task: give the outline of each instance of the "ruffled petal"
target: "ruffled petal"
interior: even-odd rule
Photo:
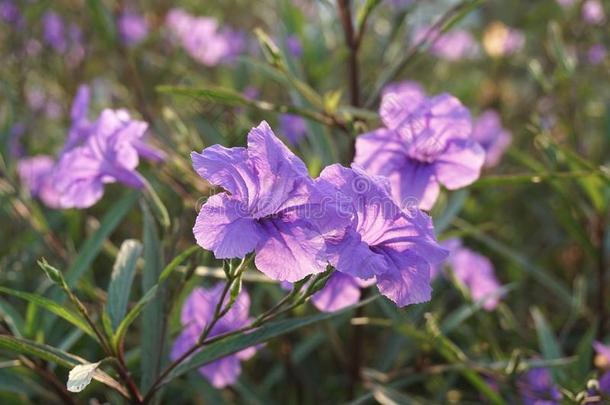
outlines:
[[[205,249],[213,251],[217,259],[243,257],[254,249],[262,235],[256,220],[248,216],[247,209],[242,202],[231,197],[224,193],[220,193],[209,198],[202,207],[197,217],[193,230],[197,243]]]
[[[302,160],[293,154],[275,135],[267,123],[263,120],[259,126],[252,129],[248,135],[248,156],[256,172],[259,185],[256,202],[253,206],[256,217],[264,217],[278,212],[288,207],[304,203],[308,199],[307,187],[313,183]]]
[[[308,275],[325,271],[327,264],[324,239],[317,230],[312,228],[311,224],[293,215],[284,215],[283,217],[261,220],[260,224],[262,229],[260,242],[256,248],[255,264],[258,269],[274,280],[294,282],[302,279]]]
[[[457,189],[471,184],[479,178],[482,166],[485,161],[485,152],[479,144],[471,140],[455,140],[449,144],[445,152],[437,158],[434,164],[435,174],[438,181],[446,187],[451,190]]]
[[[328,280],[324,288],[312,296],[312,302],[317,309],[323,312],[334,312],[355,304],[360,300],[360,288],[355,278],[337,271],[335,271]]]
[[[200,176],[214,185],[220,186],[229,192],[235,197],[238,198],[246,203],[255,198],[259,186],[254,170],[247,161],[248,156],[245,148],[228,148],[218,145],[214,145],[205,149],[200,153],[192,152],[191,156],[193,167]]]
[[[374,248],[377,252],[386,256],[391,265],[385,272],[377,275],[377,285],[380,292],[401,307],[412,304],[425,302],[431,300],[430,271],[430,266],[426,260],[411,251],[397,251],[391,248]]]

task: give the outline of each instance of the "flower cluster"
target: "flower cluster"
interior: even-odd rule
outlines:
[[[430,267],[444,259],[446,253],[435,241],[431,219],[416,208],[409,211],[402,210],[390,196],[390,186],[386,179],[370,175],[354,165],[351,169],[336,165],[327,166],[316,180],[310,177],[303,162],[280,142],[266,122],[249,131],[247,148],[225,148],[217,144],[192,155],[193,166],[199,175],[214,185],[222,187],[225,191],[210,197],[200,210],[193,231],[198,244],[204,248],[213,251],[217,258],[243,257],[254,250],[256,267],[274,280],[294,282],[312,274],[323,272],[329,263],[341,273],[364,280],[375,280],[380,292],[400,306],[430,300]]]
[[[136,188],[142,188],[145,184],[143,178],[136,170],[140,156],[153,160],[161,160],[165,157],[162,152],[146,144],[143,139],[147,129],[147,123],[132,119],[126,110],[104,110],[96,120],[91,123],[87,118],[89,107],[89,87],[81,86],[74,101],[71,112],[72,123],[65,143],[56,162],[49,156],[39,156],[24,159],[19,163],[18,172],[32,195],[38,197],[50,208],[86,208],[95,204],[103,195],[105,184],[117,182]]]
[[[390,182],[394,198],[403,208],[417,201],[421,209],[431,209],[437,199],[441,184],[451,190],[464,187],[472,183],[479,177],[481,169],[485,161],[485,152],[472,136],[472,126],[470,113],[458,99],[449,94],[445,94],[429,97],[417,83],[403,82],[388,87],[383,95],[379,112],[384,126],[371,132],[359,136],[356,142],[356,150],[355,163],[359,165],[372,174],[387,177]]]
[[[227,27],[221,27],[216,19],[209,17],[199,17],[193,16],[181,9],[173,9],[168,14],[166,21],[166,26],[172,34],[191,57],[202,64],[208,66],[213,66],[223,63],[230,63],[237,56],[244,51],[246,44],[245,36],[240,32]]]

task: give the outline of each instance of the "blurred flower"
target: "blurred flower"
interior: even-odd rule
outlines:
[[[25,90],[25,98],[28,105],[30,109],[34,111],[38,111],[42,109],[45,105],[46,100],[46,96],[43,90],[37,87],[31,87],[27,86]]]
[[[488,311],[495,309],[499,301],[501,293],[501,286],[495,275],[493,265],[489,259],[463,246],[461,240],[456,238],[452,238],[440,242],[440,246],[448,251],[449,254],[445,262],[452,270],[453,274],[457,281],[465,287],[469,292],[473,301],[481,303],[483,308]],[[441,265],[437,265],[432,268],[432,279],[436,278],[441,272]]]
[[[281,114],[279,120],[280,129],[281,133],[285,135],[291,145],[298,145],[303,138],[307,135],[308,129],[306,121],[301,117],[297,115],[289,114]]]
[[[429,300],[431,296],[430,269],[446,257],[447,252],[439,246],[435,239],[432,222],[429,216],[415,208],[405,211],[396,205],[389,193],[389,184],[385,178],[370,176],[354,164],[351,169],[335,164],[325,168],[316,182],[325,195],[336,199],[340,205],[340,215],[351,217],[351,226],[328,239],[329,262],[339,271],[364,280],[374,279],[381,294],[389,298],[400,307]]]
[[[468,30],[453,30],[442,34],[439,30],[422,27],[415,32],[413,40],[414,44],[418,43],[427,37],[431,41],[429,50],[431,54],[439,58],[450,61],[456,61],[464,59],[471,59],[479,55],[479,47],[472,35]]]
[[[24,155],[24,151],[23,147],[21,143],[21,139],[25,132],[25,125],[21,122],[16,122],[11,128],[9,132],[8,149],[10,156],[16,158],[22,157]]]
[[[103,196],[104,184],[118,182],[133,188],[143,188],[145,183],[139,173],[135,170],[139,162],[138,151],[135,146],[143,137],[148,126],[145,122],[133,120],[125,110],[107,110],[103,111],[98,119],[92,124],[87,138],[82,145],[74,147],[62,154],[55,169],[55,186],[60,195],[61,206],[65,208],[86,208],[95,204]]]
[[[606,58],[608,53],[606,48],[603,44],[599,43],[592,46],[589,49],[587,53],[587,59],[589,63],[593,65],[597,65],[603,63]]]
[[[244,34],[227,27],[222,28],[214,18],[208,17],[195,17],[190,15],[181,9],[173,9],[168,13],[166,24],[171,33],[175,36],[190,56],[199,62],[207,66],[213,66],[223,63],[230,63],[245,49],[246,43]]]
[[[490,24],[485,31],[483,38],[483,45],[487,53],[492,57],[501,57],[511,55],[521,50],[525,43],[525,37],[521,31],[508,27],[501,22],[497,21]]]
[[[60,208],[60,198],[54,186],[52,173],[55,163],[52,157],[45,155],[39,155],[33,157],[21,159],[18,163],[17,170],[19,176],[24,186],[28,189],[31,196],[40,199],[46,205],[51,208]]]
[[[63,21],[59,15],[52,11],[47,11],[43,16],[43,35],[45,42],[53,48],[57,53],[64,53],[67,49],[67,43],[65,35],[65,26]]]
[[[472,128],[470,113],[458,99],[446,93],[429,98],[419,85],[408,82],[398,85],[393,85],[384,91],[380,108],[380,114],[384,127],[359,136],[356,141],[356,154],[354,162],[373,174],[387,177],[392,187],[392,194],[399,205],[403,207],[414,202],[422,209],[431,209],[437,199],[440,189],[440,184],[451,190],[465,187],[478,179],[485,159],[485,153],[482,147],[471,138]]]
[[[609,369],[610,367],[610,346],[605,345],[599,341],[595,341],[593,345],[598,357],[602,359],[599,362],[596,357],[596,365],[604,366],[604,368]],[[599,379],[599,390],[606,395],[610,395],[610,371],[606,371]]]
[[[197,287],[193,290],[184,303],[181,313],[181,322],[184,329],[175,341],[170,354],[171,359],[175,361],[197,343],[200,336],[204,330],[214,318],[215,308],[222,298],[223,284],[218,284],[212,288],[206,289]],[[198,370],[215,388],[222,388],[235,383],[241,373],[241,362],[250,359],[256,353],[256,347],[251,347],[224,357],[198,368]],[[250,298],[246,290],[242,288],[233,305],[224,316],[220,318],[210,331],[208,338],[228,333],[248,325],[254,320],[249,317]],[[230,297],[226,294],[223,305],[227,304]]]
[[[242,93],[245,97],[252,100],[256,100],[260,95],[260,90],[255,86],[247,86]]]
[[[485,110],[474,123],[472,138],[482,146],[486,153],[485,162],[485,167],[492,167],[498,164],[502,155],[509,146],[513,137],[510,132],[503,128],[499,114],[493,110]]]
[[[125,10],[118,19],[118,29],[124,43],[128,46],[135,46],[146,38],[148,34],[149,28],[145,18],[140,14],[132,10]]]
[[[300,39],[295,35],[291,35],[286,38],[286,46],[289,52],[292,56],[296,58],[300,58],[302,56],[303,52],[303,48]]]
[[[605,15],[603,7],[599,0],[586,0],[582,6],[582,17],[585,22],[589,24],[596,25],[602,24],[605,20]]]
[[[34,56],[38,55],[42,49],[42,45],[41,44],[38,40],[34,39],[28,39],[25,46],[25,51],[26,55],[31,57]]]
[[[524,405],[559,405],[561,401],[562,397],[561,393],[557,387],[553,382],[551,374],[547,368],[534,368],[529,371],[523,376],[519,380],[517,384],[523,401]]]
[[[21,14],[18,8],[14,3],[13,0],[0,0],[0,21],[3,21],[9,24],[19,24],[21,21]]]
[[[75,66],[79,64],[84,59],[85,53],[84,43],[83,38],[82,31],[78,25],[74,24],[70,24],[68,32],[69,46],[67,57],[67,62],[69,66]]]
[[[208,250],[212,250],[217,258],[243,257],[254,249],[256,267],[274,280],[295,282],[308,275],[325,271],[328,262],[324,252],[325,242],[324,238],[325,228],[331,229],[342,220],[333,216],[331,208],[313,200],[314,182],[310,177],[304,163],[279,141],[267,123],[263,122],[248,133],[248,148],[226,148],[217,144],[207,148],[200,153],[191,153],[194,168],[200,176],[214,185],[220,186],[227,191],[211,196],[199,211],[193,231],[198,244]]]
[[[499,303],[501,286],[495,275],[493,265],[489,259],[473,251],[464,247],[460,247],[453,252],[448,262],[452,269],[456,279],[468,289],[474,302],[481,302],[483,308],[488,311],[495,309]]]

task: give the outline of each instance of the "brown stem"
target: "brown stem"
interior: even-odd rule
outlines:
[[[337,0],[338,7],[344,34],[346,44],[349,50],[348,62],[349,76],[349,85],[351,104],[356,107],[360,105],[360,97],[359,74],[357,58],[358,49],[361,42],[361,35],[356,36],[353,25],[350,4],[350,0]]]
[[[43,366],[25,357],[21,357],[20,359],[23,365],[30,369],[43,378],[53,389],[61,399],[63,403],[73,405],[77,403],[72,396],[67,390],[64,383],[60,382],[57,377]]]
[[[123,349],[121,346],[117,351],[117,355],[116,360],[115,367],[117,371],[126,384],[126,386],[130,394],[132,402],[137,404],[141,404],[143,400],[143,397],[139,390],[128,369],[125,363]]]

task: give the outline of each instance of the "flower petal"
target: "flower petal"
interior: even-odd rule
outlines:
[[[326,312],[334,312],[355,304],[361,299],[360,287],[354,277],[335,271],[330,277],[324,288],[312,296],[312,302],[319,311]]]
[[[308,275],[325,271],[327,264],[324,239],[317,230],[312,228],[311,224],[295,216],[287,215],[281,218],[274,218],[263,220],[260,223],[262,229],[260,242],[256,248],[255,264],[258,269],[274,280],[294,282],[302,279]]]
[[[390,248],[385,247],[383,248],[375,248],[376,251],[385,255],[388,260],[392,265],[383,273],[377,275],[377,285],[380,292],[401,307],[412,304],[425,302],[431,300],[431,293],[429,264],[421,257],[408,250],[400,252]]]
[[[216,258],[220,259],[227,258],[243,257],[254,249],[261,237],[261,232],[257,223],[253,218],[249,217],[243,203],[229,196],[225,193],[220,193],[209,198],[207,202],[203,205],[197,217],[193,230],[197,243],[205,249],[213,251]]]
[[[479,178],[481,169],[485,160],[485,152],[479,144],[471,140],[455,140],[450,143],[444,153],[438,157],[434,164],[435,166],[435,174],[439,182],[451,190],[457,189],[471,184]]]

